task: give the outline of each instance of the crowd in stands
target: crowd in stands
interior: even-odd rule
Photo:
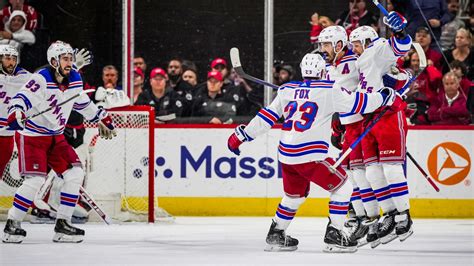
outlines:
[[[466,10],[460,10],[460,0],[388,0],[387,10],[400,12],[408,19],[407,31],[422,47],[428,60],[428,65],[412,85],[407,97],[408,106],[407,113],[411,124],[423,125],[440,124],[450,124],[461,125],[473,123],[474,101],[473,89],[474,57],[472,32],[474,28],[474,4],[470,3]],[[115,102],[132,102],[136,105],[146,105],[155,106],[157,122],[199,123],[223,124],[245,122],[256,114],[263,104],[263,90],[261,86],[242,79],[232,68],[224,57],[216,57],[210,62],[206,77],[199,77],[196,65],[191,61],[178,58],[169,58],[167,66],[155,66],[143,56],[137,54],[133,60],[134,68],[133,89],[129,98],[119,84],[119,72],[114,65],[104,65],[102,72],[102,84],[95,86],[97,90],[91,97],[105,107],[111,106],[104,95],[114,95]],[[9,0],[9,4],[2,9],[0,15],[0,44],[5,43],[15,46],[20,52],[24,45],[35,44],[35,31],[37,27],[39,14],[22,0]],[[337,24],[343,26],[348,34],[358,26],[369,25],[379,32],[383,24],[379,21],[379,13],[367,10],[367,0],[349,0],[348,9],[343,11],[338,17],[332,18],[315,12],[310,19],[310,44],[315,46],[319,33],[326,27]],[[280,85],[295,78],[296,68],[283,62],[275,62],[273,70],[273,83]],[[416,74],[420,73],[419,55],[413,50],[399,60],[398,66]]]
[[[414,49],[398,61],[398,67],[409,70],[413,75],[420,74],[412,84],[406,98],[408,105],[406,113],[410,124],[421,125],[464,125],[474,123],[474,87],[473,83],[474,63],[473,37],[474,23],[474,3],[460,0],[388,0],[387,11],[395,11],[404,15],[408,19],[407,33],[423,48],[427,61],[427,68],[421,73],[419,56]],[[342,12],[334,23],[344,27],[349,35],[351,31],[360,26],[366,25],[371,26],[378,32],[381,25],[377,16],[366,9],[366,0],[350,0],[348,9]],[[310,43],[316,43],[318,36],[322,29],[333,24],[330,19],[323,22],[319,21],[324,17],[315,12],[311,18]],[[461,3],[467,4],[467,10],[460,10]]]

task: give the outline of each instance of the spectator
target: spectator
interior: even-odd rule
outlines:
[[[182,99],[183,109],[181,116],[188,116],[192,113],[193,89],[194,89],[192,85],[182,79],[183,70],[182,65],[182,60],[175,58],[169,61],[167,69],[167,73],[169,78],[167,83],[169,87],[173,89]]]
[[[406,101],[408,104],[408,108],[406,113],[410,120],[411,124],[422,125],[430,124],[427,113],[427,111],[431,103],[437,96],[437,89],[440,85],[442,74],[433,66],[428,66],[426,70],[420,73],[420,67],[419,57],[417,53],[412,50],[409,54],[409,63],[408,68],[413,72],[413,76],[419,74],[417,78],[412,84],[408,92]]]
[[[197,72],[197,68],[196,64],[192,61],[188,60],[182,60],[182,62],[183,74],[186,70],[190,69],[194,71],[196,74]]]
[[[122,90],[122,87],[118,85],[118,80],[119,76],[118,75],[118,71],[116,67],[112,65],[107,65],[103,67],[102,75],[103,87],[107,89],[111,89]]]
[[[171,88],[167,84],[168,76],[166,72],[161,68],[154,68],[150,73],[150,80],[151,90],[145,90],[139,95],[135,105],[147,105],[155,107],[155,115],[157,122],[161,122],[173,120],[176,116],[177,117],[181,116],[183,109],[183,105],[180,96]],[[163,117],[167,115],[167,118]]]
[[[451,16],[447,8],[446,0],[409,0],[406,9],[405,16],[408,22],[407,29],[406,27],[407,33],[414,37],[418,31],[417,29],[421,26],[429,27],[432,29],[435,39],[439,41],[441,34],[441,27],[450,21],[451,21]],[[399,1],[392,0],[392,2],[395,6],[395,2],[405,2],[408,0],[397,0]],[[429,26],[425,24],[425,17],[428,22]],[[436,48],[434,41],[431,47]],[[428,32],[429,35],[429,29]]]
[[[197,78],[197,73],[192,69],[188,69],[185,71],[184,72],[182,76],[182,79],[187,82],[192,86],[194,87],[196,86],[198,81]]]
[[[466,125],[470,123],[470,114],[466,106],[467,100],[466,96],[459,91],[459,81],[456,75],[452,72],[448,72],[443,78],[444,93],[440,93],[436,101],[433,102],[428,111],[428,115],[433,124],[454,125]]]
[[[142,73],[146,73],[147,67],[147,65],[145,61],[143,56],[139,55],[134,57],[133,62],[134,67],[137,68],[137,67],[141,69],[142,71]]]
[[[469,92],[467,100],[466,106],[470,113],[471,119],[471,124],[473,124],[474,122],[474,86],[471,86],[469,90]]]
[[[377,29],[377,17],[371,12],[366,9],[366,4],[365,0],[349,0],[349,10],[344,11],[339,17],[336,21],[336,24],[342,26],[346,29],[347,35],[351,34],[349,33],[358,27],[366,25]]]
[[[12,46],[16,48],[20,54],[22,47],[26,44],[30,45],[35,43],[35,38],[34,34],[30,31],[25,29],[26,19],[26,14],[22,11],[16,10],[11,13],[8,21],[6,22],[4,31],[0,31],[0,44],[7,44]]]
[[[442,26],[442,30],[440,40],[442,51],[453,49],[457,30],[464,27],[465,23],[460,19],[459,14],[459,0],[449,0],[448,10],[451,15],[453,19],[449,22]]]
[[[294,70],[292,66],[288,64],[283,64],[276,67],[276,70],[278,74],[278,81],[277,85],[279,86],[292,80],[293,80],[294,76]]]
[[[454,60],[450,65],[451,68],[453,73],[457,76],[460,81],[460,86],[462,90],[462,92],[466,95],[468,95],[470,87],[472,82],[466,77],[467,71],[467,67],[464,63],[457,60]]]
[[[233,122],[233,118],[236,114],[238,101],[229,94],[223,93],[222,88],[224,84],[224,80],[221,73],[213,69],[212,71],[208,72],[206,85],[204,90],[199,91],[194,102],[192,115],[195,116],[208,117],[207,122],[213,124],[228,124]]]
[[[321,31],[326,27],[334,25],[334,23],[331,19],[326,16],[319,16],[319,14],[318,13],[314,13],[311,18],[312,19],[308,22],[312,25],[312,28],[310,34],[310,40],[311,44],[315,45],[317,41],[317,39]]]
[[[253,92],[253,88],[248,84],[246,80],[239,76],[234,69],[232,69],[229,77],[232,82],[233,86],[235,86],[242,97],[241,101],[237,107],[237,115],[242,116],[253,116],[261,109],[261,104],[254,102],[255,98],[255,94]]]
[[[118,85],[118,70],[112,65],[107,65],[103,67],[102,75],[103,85],[98,87],[91,97],[96,104],[106,109],[108,109],[116,107],[125,106],[130,104],[130,100],[123,90],[121,86]]]
[[[439,71],[442,71],[442,54],[435,50],[430,47],[432,40],[428,27],[422,26],[416,30],[415,40],[420,44],[424,51],[427,59],[427,64],[435,66]]]
[[[133,103],[136,103],[137,100],[139,95],[143,92],[143,87],[145,78],[141,67],[135,67],[134,71],[133,90]]]
[[[472,34],[467,30],[462,28],[457,31],[455,41],[455,48],[451,50],[446,51],[445,54],[447,60],[450,64],[453,60],[457,60],[464,63],[467,67],[467,75],[468,79],[473,80],[474,78],[474,51],[472,45]],[[445,64],[444,65],[443,71],[448,73],[449,69],[449,65]]]
[[[25,29],[34,32],[38,25],[38,14],[36,10],[31,6],[24,4],[24,0],[9,0],[9,5],[5,6],[0,12],[0,30],[5,30],[5,24],[9,19],[13,11],[17,10],[25,12],[26,18]]]

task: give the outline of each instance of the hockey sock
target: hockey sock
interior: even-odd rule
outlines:
[[[24,218],[28,210],[32,204],[36,194],[39,189],[44,181],[44,177],[38,176],[26,176],[22,184],[17,190],[16,194],[15,194],[13,203],[13,207],[9,209],[8,214],[8,219],[12,219],[16,221],[23,221]]]
[[[360,190],[358,186],[353,177],[352,171],[347,171],[347,174],[352,185],[353,189],[352,195],[350,199],[350,203],[351,202],[355,212],[356,216],[365,216],[365,211],[364,206],[362,203],[360,195]]]
[[[388,213],[396,208],[390,194],[390,188],[384,174],[382,166],[378,164],[373,164],[366,167],[366,177],[370,184],[372,188],[378,203],[384,213]]]
[[[382,164],[383,168],[384,174],[389,183],[390,190],[393,201],[398,211],[402,212],[410,208],[409,201],[409,194],[407,181],[404,174],[403,170],[403,166],[400,164]]]
[[[348,211],[349,201],[351,197],[352,187],[349,182],[345,182],[340,188],[335,191],[331,192],[330,196],[329,209],[329,215],[332,225],[336,228],[340,230],[343,228],[344,222]]]
[[[369,182],[366,177],[366,173],[365,169],[354,169],[353,171],[354,179],[360,189],[360,193],[362,202],[368,217],[374,217],[379,215],[379,207],[374,193]]]
[[[276,229],[282,230],[286,230],[294,217],[297,211],[300,206],[306,199],[305,197],[297,198],[293,198],[286,195],[285,195],[278,206],[274,219],[274,220],[277,224]]]
[[[60,197],[60,205],[58,210],[57,219],[65,219],[68,221],[70,221],[79,197],[79,190],[83,180],[84,175],[84,171],[79,167],[74,167],[70,169],[63,173],[64,184],[61,190]]]

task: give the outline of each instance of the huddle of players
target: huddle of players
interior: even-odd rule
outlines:
[[[318,54],[306,54],[300,65],[304,81],[286,83],[281,86],[275,99],[267,108],[262,109],[248,125],[240,125],[228,139],[228,148],[236,154],[240,154],[239,146],[244,142],[248,142],[269,130],[280,117],[284,117],[279,148],[279,160],[282,166],[283,183],[285,195],[279,205],[266,239],[267,244],[266,251],[297,250],[298,240],[285,234],[286,230],[297,211],[308,195],[310,181],[330,192],[329,221],[324,239],[326,245],[325,252],[355,252],[359,246],[369,243],[373,249],[381,243],[386,244],[398,237],[402,242],[413,233],[409,209],[408,187],[403,169],[407,126],[403,110],[406,105],[396,93],[408,80],[400,80],[400,75],[394,77],[391,71],[398,58],[409,51],[412,41],[404,31],[407,20],[396,12],[391,12],[384,22],[392,29],[393,35],[388,39],[380,38],[371,27],[363,26],[354,30],[348,38],[344,28],[337,26],[326,27],[318,37],[319,49],[325,59]],[[327,155],[330,139],[345,150],[360,136],[364,129],[383,108],[390,108],[372,129],[359,146],[352,151],[347,161],[335,169],[330,167],[335,163]],[[342,146],[339,139],[330,137],[331,116],[339,112],[340,120],[346,129]],[[348,210],[350,202],[355,210],[355,217],[345,221]],[[392,89],[385,87],[383,80],[390,81]],[[372,113],[364,117],[360,114]],[[384,214],[380,218],[380,208]],[[352,50],[347,46],[350,41]]]

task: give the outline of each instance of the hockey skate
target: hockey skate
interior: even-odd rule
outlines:
[[[351,240],[354,240],[358,242],[358,247],[360,247],[366,245],[367,243],[365,236],[367,235],[369,227],[366,222],[363,221],[368,220],[370,219],[366,216],[362,216],[362,217],[357,216],[353,218],[351,218],[347,221],[346,221],[345,225],[349,230],[349,236]]]
[[[293,251],[297,249],[297,246],[299,242],[297,239],[293,238],[288,235],[285,235],[285,234],[284,230],[280,230],[276,229],[276,225],[277,225],[275,221],[272,221],[272,224],[268,233],[266,240],[267,245],[265,249],[263,250],[268,251],[274,252],[283,251]]]
[[[51,216],[51,212],[47,210],[36,208],[38,207],[34,207],[31,212],[32,217],[30,221],[30,223],[35,224],[54,224],[56,218],[52,215]]]
[[[400,241],[403,241],[409,237],[413,234],[413,229],[412,225],[413,223],[410,216],[409,210],[407,210],[402,212],[395,216],[396,227],[395,228],[396,234],[399,238]]]
[[[84,230],[74,227],[68,223],[65,219],[57,219],[56,222],[55,229],[54,227],[55,234],[53,238],[53,242],[75,243],[79,243],[82,242],[85,234]]]
[[[379,216],[370,218],[371,222],[372,223],[368,225],[368,231],[366,239],[367,243],[370,243],[371,248],[373,249],[380,245],[380,240],[377,233],[379,225],[378,222]]]
[[[352,253],[357,251],[357,245],[358,245],[357,241],[352,239],[343,232],[343,230],[339,230],[332,225],[329,220],[324,238],[324,242],[327,244],[323,252],[330,253]]]
[[[21,224],[19,221],[15,221],[11,219],[8,219],[5,226],[4,231],[4,235],[2,239],[3,243],[17,243],[17,244],[21,243],[26,236],[26,232],[25,230],[21,228]]]
[[[377,234],[380,239],[381,244],[386,244],[392,241],[396,238],[397,238],[397,234],[395,232],[395,227],[396,223],[395,221],[395,217],[398,213],[396,209],[384,214],[381,221],[379,222]]]

